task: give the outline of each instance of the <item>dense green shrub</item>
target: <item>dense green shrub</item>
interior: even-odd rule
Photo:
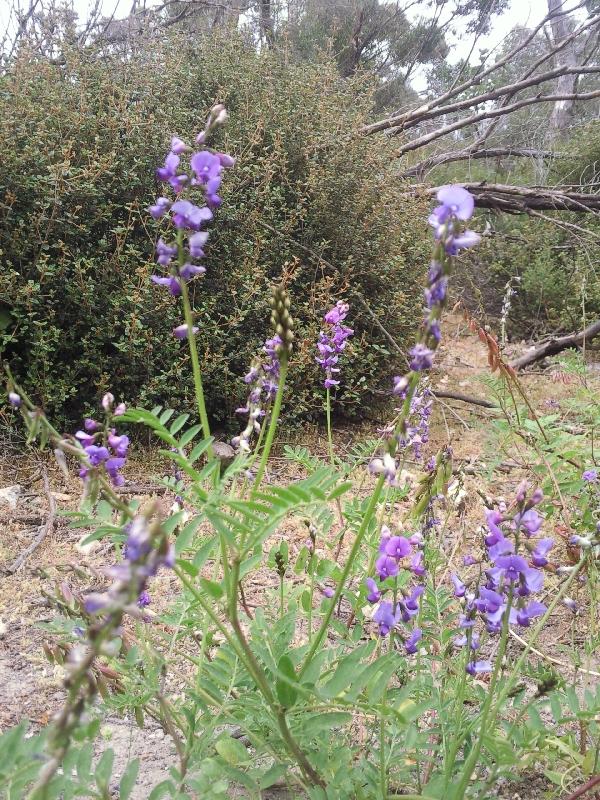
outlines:
[[[298,343],[291,378],[294,413],[307,417],[321,412],[322,394],[312,349],[322,312],[339,296],[353,303],[352,324],[357,330],[344,365],[344,387],[338,397],[338,410],[354,414],[397,367],[398,356],[359,298],[401,344],[418,320],[419,284],[426,265],[421,248],[424,232],[417,201],[407,202],[397,181],[391,179],[391,145],[355,134],[371,107],[373,88],[365,76],[341,80],[333,63],[290,65],[282,54],[258,53],[240,40],[203,40],[197,44],[175,39],[163,45],[154,44],[124,60],[115,55],[66,52],[65,65],[50,64],[23,52],[9,74],[0,79],[0,145],[4,156],[0,181],[0,326],[4,325],[4,357],[40,404],[71,423],[109,387],[121,398],[147,404],[158,402],[178,408],[191,405],[186,347],[172,338],[170,329],[181,321],[174,299],[150,284],[156,226],[143,209],[156,196],[155,167],[163,159],[172,132],[190,141],[214,101],[226,102],[232,119],[216,144],[238,157],[236,168],[228,172],[206,259],[207,275],[193,287],[210,412],[217,423],[229,417],[244,391],[240,378],[268,330],[268,285],[286,278],[298,324]]]

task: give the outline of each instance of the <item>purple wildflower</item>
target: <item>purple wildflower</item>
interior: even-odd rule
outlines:
[[[342,324],[349,310],[349,304],[338,301],[335,307],[325,314],[324,321],[330,326],[330,330],[319,334],[317,345],[319,355],[315,360],[326,372],[324,387],[329,390],[341,383],[333,376],[339,374],[340,369],[336,366],[349,338],[353,333],[352,329]]]
[[[144,589],[140,594],[138,598],[137,604],[140,608],[144,608],[151,604],[151,599],[149,593]]]
[[[409,351],[410,357],[411,355],[410,368],[414,371],[420,371],[432,368],[434,354],[432,350],[422,343],[418,343]]]
[[[169,210],[171,206],[171,202],[168,198],[160,196],[156,201],[154,205],[149,206],[147,210],[155,220],[162,218]]]
[[[161,266],[168,266],[177,253],[177,245],[167,245],[162,238],[159,238],[156,246],[157,260]]]
[[[471,662],[466,665],[466,670],[470,675],[474,676],[481,673],[488,672],[492,672],[492,666],[490,660],[480,660],[482,661]]]
[[[19,408],[22,403],[22,399],[16,392],[12,391],[8,393],[8,398],[10,405],[14,408]]]
[[[189,246],[189,252],[191,257],[196,259],[204,256],[203,248],[207,241],[209,235],[207,232],[199,231],[189,236],[188,242]]]
[[[373,620],[379,625],[379,635],[383,637],[387,636],[392,628],[394,627],[399,620],[400,616],[399,609],[394,610],[392,603],[385,601],[381,601],[373,616]]]
[[[190,229],[195,231],[199,231],[203,223],[209,221],[214,217],[212,212],[207,206],[199,207],[195,205],[188,200],[183,199],[177,201],[172,205],[171,210],[173,214],[173,223],[177,229]]]
[[[458,598],[463,597],[466,593],[466,587],[464,583],[460,579],[456,574],[452,574],[451,579],[454,585],[454,596]]]
[[[173,296],[180,296],[182,292],[180,282],[175,276],[163,277],[155,275],[151,275],[151,279],[154,284],[167,287]]]
[[[374,579],[372,578],[367,578],[365,582],[368,590],[367,596],[366,596],[369,603],[377,603],[381,598],[381,594]]]
[[[517,610],[517,621],[519,625],[526,627],[530,625],[532,619],[544,615],[547,609],[545,605],[539,602],[534,600],[522,608]]]
[[[590,483],[596,482],[598,479],[598,471],[594,469],[591,469],[584,471],[582,475],[582,479],[587,482]]]
[[[418,643],[422,637],[422,630],[419,628],[414,628],[409,638],[404,642],[406,653],[409,654],[413,654],[417,652],[418,648]]]
[[[539,530],[542,524],[542,519],[534,509],[530,509],[522,513],[517,514],[514,518],[514,522],[517,528],[521,528],[525,532],[526,536],[531,536]]]
[[[544,567],[549,563],[546,556],[550,550],[554,545],[554,540],[551,538],[545,538],[537,541],[534,549],[532,552],[532,562],[535,567]]]

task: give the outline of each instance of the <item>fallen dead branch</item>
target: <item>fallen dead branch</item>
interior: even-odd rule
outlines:
[[[521,369],[531,364],[570,348],[582,346],[587,341],[593,340],[600,332],[600,320],[596,320],[580,332],[553,338],[534,348],[518,358],[512,361],[510,366],[516,370]]]
[[[48,514],[46,520],[41,526],[36,537],[30,544],[7,569],[8,573],[12,574],[16,572],[35,551],[41,544],[54,526],[56,517],[56,501],[51,491],[46,467],[41,465],[41,475],[43,482],[44,490],[48,504]]]

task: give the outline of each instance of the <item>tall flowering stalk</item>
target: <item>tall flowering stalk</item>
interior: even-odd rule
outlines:
[[[334,458],[331,419],[331,389],[341,384],[337,378],[341,369],[337,366],[341,355],[345,349],[347,341],[354,331],[343,323],[349,311],[349,304],[339,300],[334,307],[324,315],[324,320],[328,329],[320,332],[317,344],[318,355],[315,360],[324,370],[326,376],[323,385],[326,390],[326,411],[328,444],[330,460],[333,466]]]
[[[88,628],[86,643],[73,649],[66,667],[66,677],[64,683],[67,694],[65,704],[53,722],[47,747],[49,758],[42,769],[34,786],[28,795],[28,800],[43,800],[47,797],[52,779],[59,769],[67,752],[73,735],[84,713],[94,700],[97,690],[93,669],[95,660],[100,657],[113,654],[112,641],[121,634],[121,626],[126,615],[141,617],[140,598],[144,598],[148,581],[162,566],[174,567],[174,554],[159,521],[151,523],[149,515],[134,517],[128,527],[128,536],[126,544],[126,561],[109,569],[107,574],[114,579],[108,591],[86,595],[85,608],[88,613],[97,615],[97,621]]]
[[[300,670],[300,677],[304,674],[325,637],[335,607],[343,592],[352,567],[376,510],[386,482],[393,483],[398,473],[396,458],[399,437],[406,440],[412,400],[422,373],[432,367],[434,355],[441,337],[440,319],[446,300],[447,286],[453,257],[462,249],[476,245],[480,237],[472,231],[463,229],[462,224],[472,216],[474,209],[474,198],[467,190],[457,186],[444,186],[438,192],[437,198],[440,204],[429,217],[429,222],[433,229],[435,242],[425,295],[426,310],[423,326],[417,342],[410,352],[410,370],[406,375],[395,379],[394,391],[404,398],[397,424],[386,440],[384,452],[370,463],[370,471],[377,475],[377,481],[333,596]]]
[[[223,170],[232,167],[235,162],[231,156],[205,148],[190,154],[187,168],[182,162],[182,156],[186,156],[192,149],[178,137],[173,137],[170,150],[165,159],[163,166],[157,169],[157,178],[169,186],[175,198],[161,196],[147,209],[155,220],[168,219],[175,231],[175,241],[168,243],[159,238],[156,248],[157,263],[168,273],[153,275],[152,280],[155,284],[166,288],[173,296],[181,297],[185,321],[173,330],[173,335],[179,339],[187,339],[189,345],[198,410],[205,438],[211,434],[206,407],[195,335],[199,330],[194,325],[188,287],[189,280],[206,272],[205,267],[197,263],[205,256],[204,248],[210,235],[202,227],[213,219],[213,212],[222,202],[218,192],[221,184]],[[221,104],[212,108],[204,129],[196,138],[196,144],[204,145],[212,132],[227,121],[227,112]],[[195,190],[202,192],[204,197],[204,205],[197,205],[182,195]]]

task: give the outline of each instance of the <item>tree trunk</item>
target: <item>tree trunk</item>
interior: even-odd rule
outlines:
[[[573,117],[574,99],[557,100],[552,111],[549,128],[549,137],[552,139],[556,138],[569,127]],[[574,22],[568,14],[563,14],[552,18],[550,23],[554,45],[566,38],[574,30]],[[576,67],[578,62],[577,58],[576,39],[556,54],[555,59],[555,67],[563,66]],[[556,94],[563,95],[575,93],[579,75],[575,73],[562,75],[557,81]],[[547,0],[549,13],[555,13],[560,12],[565,0]]]

